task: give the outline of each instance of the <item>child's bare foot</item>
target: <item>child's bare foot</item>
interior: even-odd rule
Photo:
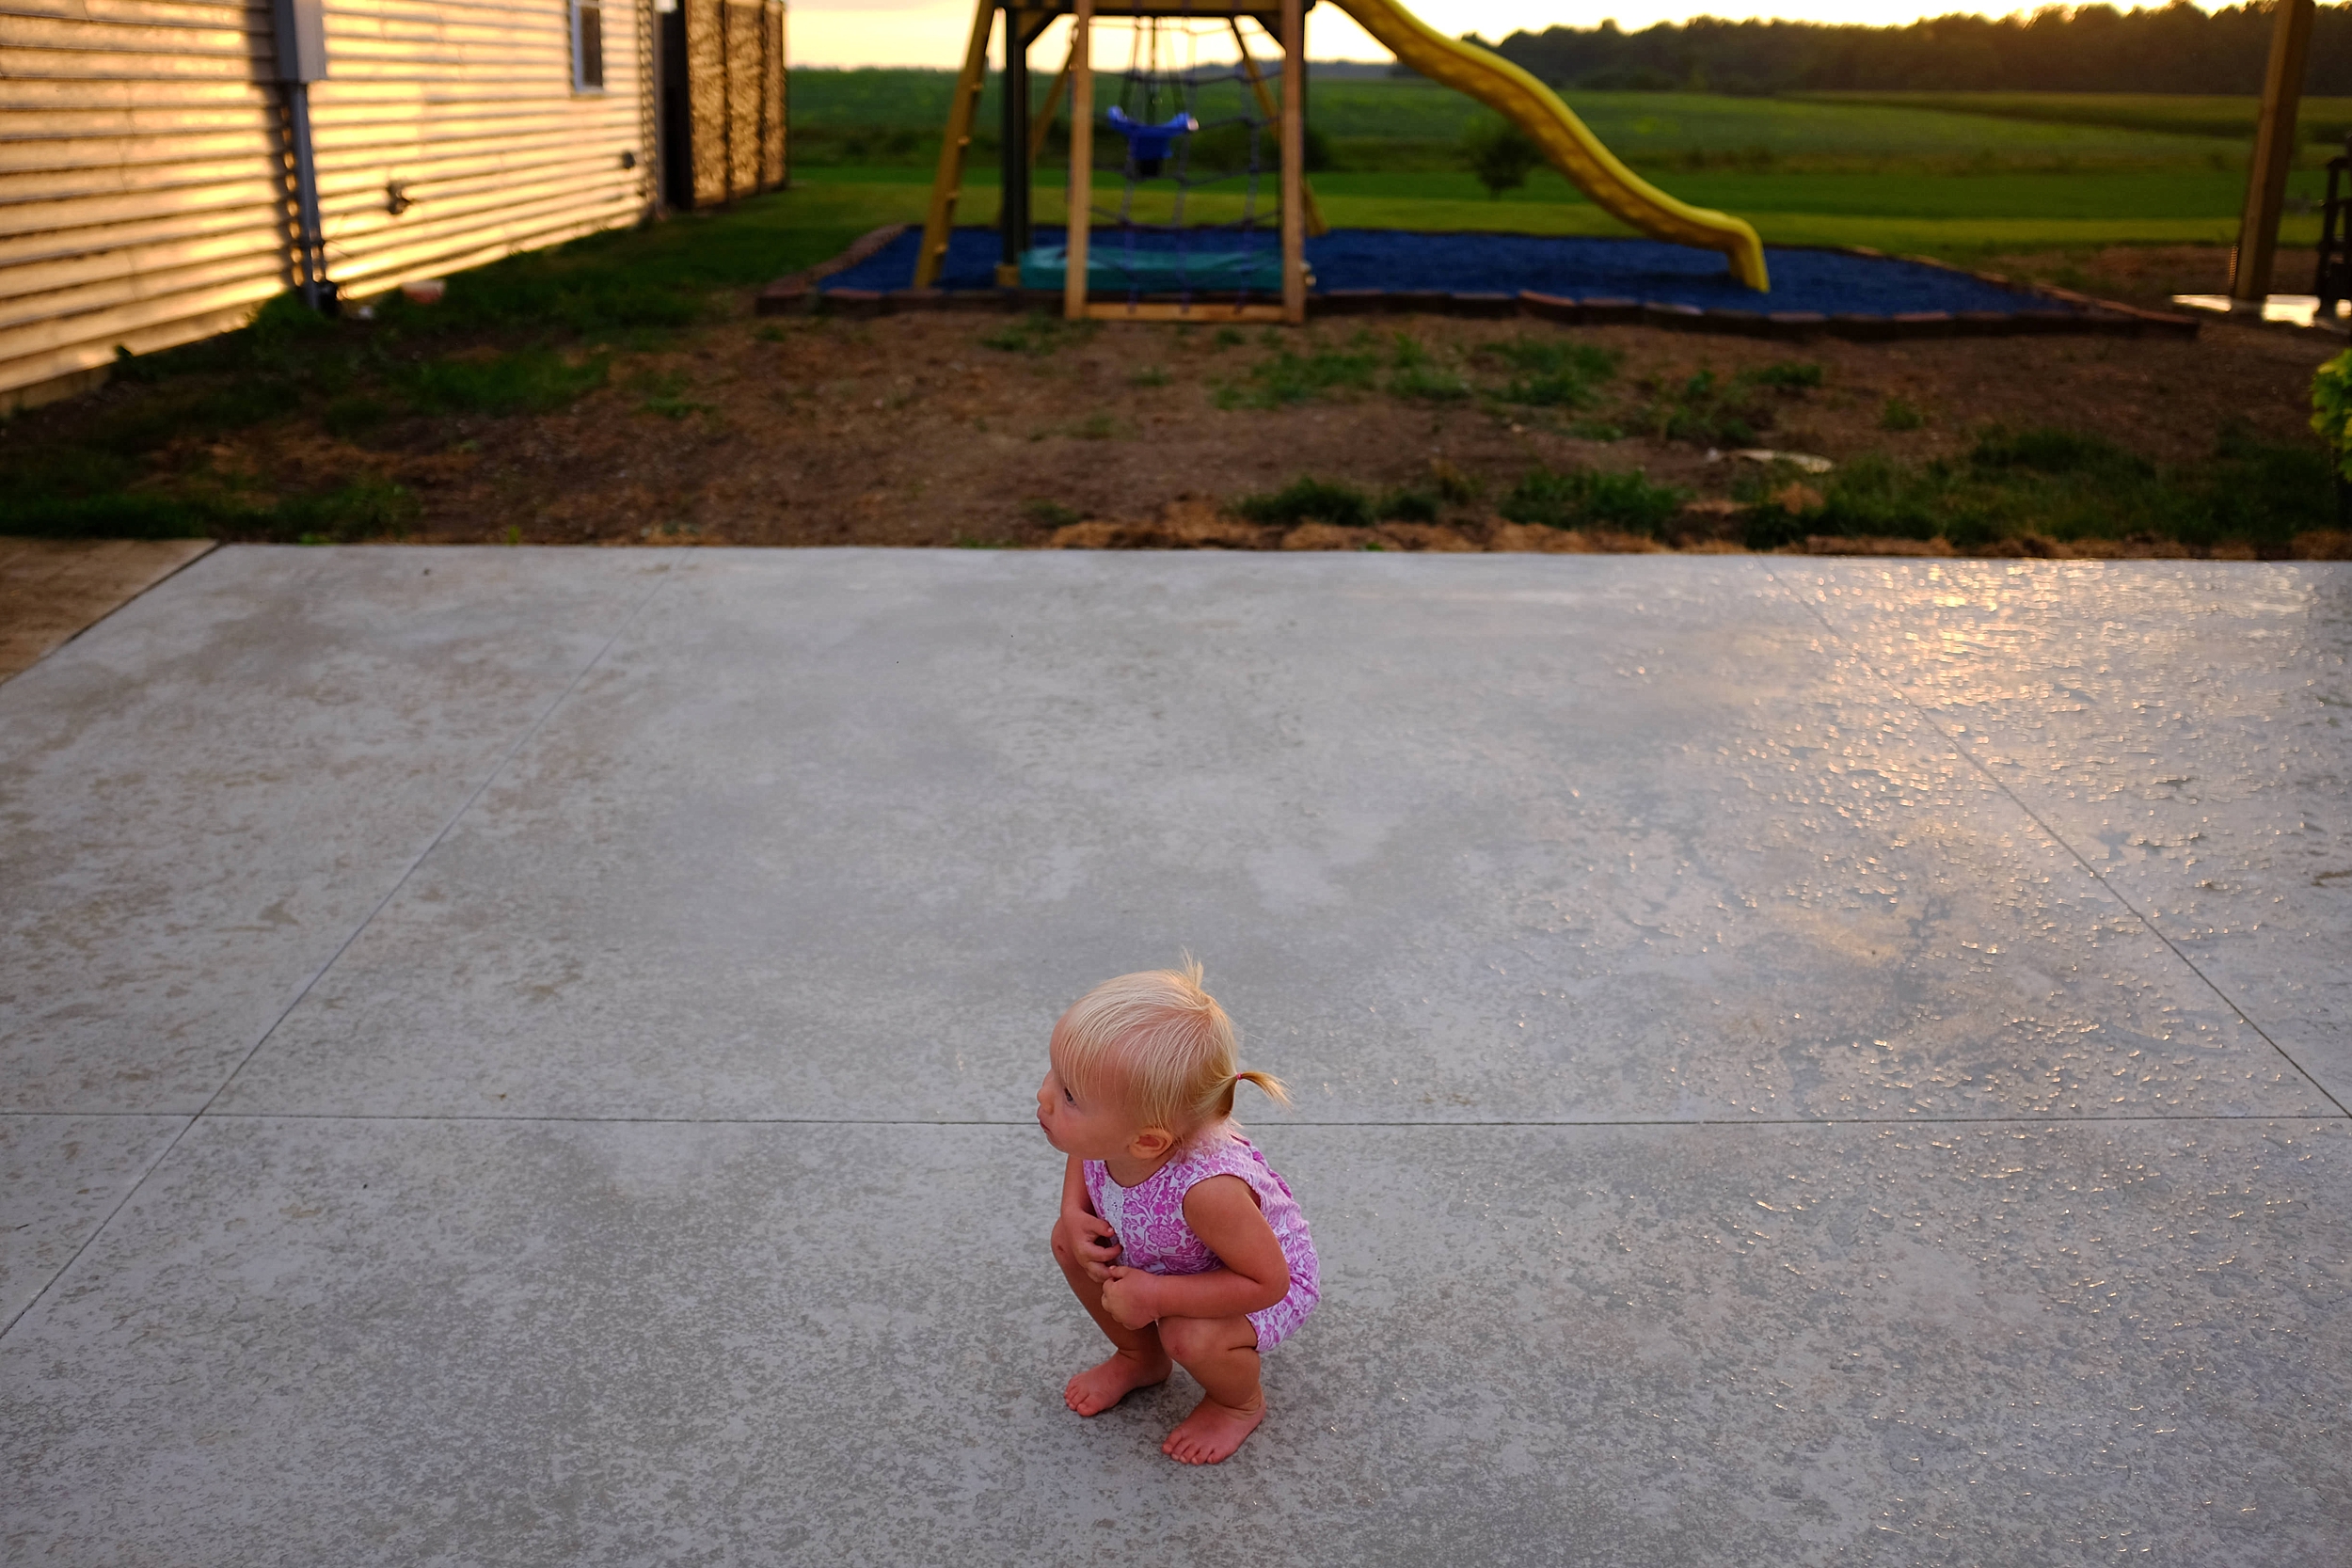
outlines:
[[[1261,1422],[1265,1412],[1265,1398],[1261,1391],[1250,1405],[1240,1408],[1229,1407],[1206,1397],[1163,1443],[1163,1452],[1182,1463],[1200,1465],[1218,1464],[1235,1451]]]
[[[1103,1362],[1073,1376],[1064,1387],[1067,1406],[1081,1416],[1091,1417],[1113,1407],[1134,1390],[1158,1384],[1167,1380],[1173,1365],[1165,1353],[1151,1360],[1135,1357],[1120,1350]]]

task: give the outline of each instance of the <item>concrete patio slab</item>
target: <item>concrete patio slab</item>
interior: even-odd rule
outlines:
[[[1791,561],[229,548],[199,562],[0,689],[0,1560],[31,1563],[1062,1562],[1143,1543],[1184,1562],[1980,1563],[2138,1557],[2225,1568],[2327,1561],[2352,1531],[2352,1119],[2312,1077],[2341,1073],[2343,750],[2337,726],[2352,566],[1802,566]],[[1156,1452],[1191,1394],[1172,1386],[1081,1422],[1057,1389],[1096,1347],[1042,1251],[1058,1171],[1026,1108],[1051,1017],[1086,984],[1191,945],[1298,1110],[1247,1115],[1306,1203],[1327,1267],[1325,1307],[1270,1362],[1274,1417],[1230,1465],[1192,1472]]]
[[[2185,563],[2114,570],[2101,563],[1897,563],[1862,575],[1781,572],[1851,645],[1933,715],[1938,725],[2062,838],[2342,1101],[2352,1102],[2352,577],[2341,565]]]
[[[602,648],[674,556],[597,552],[484,552],[457,566],[448,552],[240,547],[215,553],[0,689],[0,887],[8,982],[0,1018],[0,1105],[22,1111],[192,1111],[200,1107],[520,739]]]
[[[857,1117],[1019,1117],[1038,1069],[1041,1025],[1095,977],[1193,950],[1209,962],[1268,1063],[1301,1083],[1316,1116],[1365,1120],[2325,1113],[2333,1107],[2106,889],[1876,677],[1822,651],[1819,623],[1748,562],[1597,561],[1565,572],[1524,560],[1222,559],[964,554],[912,557],[697,554],[240,1075],[222,1104],[250,1113]],[[903,1069],[876,1084],[877,1048]]]
[[[1042,1250],[1057,1164],[1034,1129],[206,1119],[0,1351],[0,1459],[11,1480],[8,1552],[21,1561],[1065,1563],[1124,1541],[1200,1564],[1476,1562],[1760,1564],[1879,1552],[1907,1563],[2055,1561],[2122,1557],[2293,1568],[2328,1560],[2352,1528],[2352,1458],[2340,1431],[2352,1386],[2349,1142],[2341,1122],[1792,1128],[1262,1128],[1310,1208],[1327,1269],[1328,1302],[1269,1362],[1270,1424],[1225,1467],[1184,1472],[1156,1445],[1197,1395],[1181,1379],[1089,1422],[1061,1407],[1060,1381],[1100,1349]]]
[[[0,1328],[13,1322],[72,1259],[189,1123],[181,1117],[46,1117],[0,1114]]]

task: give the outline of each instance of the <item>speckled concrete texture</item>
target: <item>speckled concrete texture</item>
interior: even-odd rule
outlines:
[[[0,1325],[13,1321],[63,1268],[187,1125],[186,1117],[169,1117],[0,1116]]]
[[[0,1108],[46,1111],[197,1111],[520,738],[598,652],[670,555],[592,552],[324,551],[246,547],[214,554],[0,689],[0,937],[8,957],[0,1020]]]
[[[907,569],[898,558],[696,557],[231,1086],[224,1104],[253,1113],[871,1116],[873,1042],[892,1041],[901,1115],[1021,1116],[1041,1019],[1099,976],[1195,948],[1318,1115],[1354,1119],[1614,1119],[1914,1114],[2313,1114],[2329,1104],[2112,895],[1858,660],[1824,656],[1819,621],[1746,561],[1609,562],[1561,574],[1523,559],[1454,564],[1172,557],[1141,579],[1114,557],[966,554]]]
[[[2158,569],[1976,562],[1780,575],[1857,652],[1931,714],[1939,732],[1976,759],[2338,1097],[2352,1101],[2352,573],[2290,564],[2185,563]]]
[[[1493,1129],[1265,1126],[1267,1147],[1313,1204],[1328,1304],[1269,1360],[1270,1422],[1226,1467],[1181,1471],[1156,1447],[1194,1395],[1168,1386],[1089,1423],[1061,1408],[1060,1380],[1098,1353],[1042,1248],[1056,1181],[1033,1129],[223,1119],[205,1120],[82,1260],[73,1290],[0,1345],[12,1550],[25,1561],[1047,1563],[1138,1543],[1184,1562],[1767,1564],[1866,1554],[1905,1562],[2010,1563],[2125,1557],[2309,1568],[2352,1531],[2352,1324],[2343,1217],[2352,1180],[2343,1123]]]
[[[1686,560],[227,548],[0,688],[0,1560],[31,1563],[1043,1563],[1139,1552],[1200,1563],[2010,1563],[2123,1560],[2304,1568],[2352,1540],[2352,1153],[2342,954],[2352,950],[2343,730],[2352,567]],[[1268,1363],[1274,1415],[1227,1466],[1179,1468],[1156,1446],[1193,1396],[1181,1380],[1089,1423],[1061,1408],[1060,1380],[1100,1352],[1043,1251],[1059,1169],[1026,1111],[1052,1015],[1089,982],[1192,947],[1299,1108],[1253,1120],[1316,1226],[1326,1305]]]

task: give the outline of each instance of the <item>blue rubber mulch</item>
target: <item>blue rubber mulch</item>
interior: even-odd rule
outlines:
[[[1358,229],[1337,230],[1306,244],[1316,290],[1441,291],[1451,293],[1539,292],[1575,298],[1607,297],[1718,309],[1882,316],[1922,311],[2064,310],[2064,304],[1909,261],[1799,248],[1766,247],[1772,287],[1766,294],[1748,290],[1730,277],[1721,254],[1647,240],[1484,233],[1436,233]],[[955,230],[940,286],[951,290],[992,289],[1000,243],[993,229],[975,227]],[[885,291],[909,287],[920,239],[912,230],[862,264],[831,277],[820,285]],[[1232,248],[1230,232],[1207,231],[1189,243]],[[1039,245],[1062,245],[1062,230],[1040,226],[1034,235]],[[1095,244],[1121,243],[1099,230]],[[1163,236],[1142,236],[1149,243],[1167,244]]]

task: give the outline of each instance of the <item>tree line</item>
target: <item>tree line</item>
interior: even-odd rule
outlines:
[[[2249,94],[2261,91],[2276,4],[2232,6],[2209,13],[2183,1],[2157,9],[2093,5],[2002,17],[1950,15],[1894,27],[1788,22],[1729,22],[1705,17],[1625,32],[1612,20],[1589,29],[1555,26],[1537,33],[1515,32],[1494,48],[1548,83],[1590,90],[1674,89],[1760,94],[1804,89]],[[2312,94],[2352,95],[2352,2],[2317,8],[2305,90]]]

